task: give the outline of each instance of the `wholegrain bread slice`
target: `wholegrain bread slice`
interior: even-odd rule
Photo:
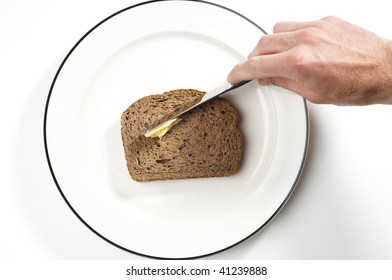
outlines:
[[[243,138],[238,126],[239,120],[239,114],[230,102],[222,98],[216,98],[198,107],[182,116],[182,121],[173,127],[162,139],[156,138],[148,138],[142,135],[142,131],[164,116],[170,117],[187,108],[197,103],[205,93],[200,91],[191,90],[175,90],[156,95],[151,95],[141,98],[126,109],[123,113],[121,119],[121,131],[127,167],[130,175],[135,181],[147,181],[192,178],[229,176],[235,174],[238,170],[240,165],[243,147]]]

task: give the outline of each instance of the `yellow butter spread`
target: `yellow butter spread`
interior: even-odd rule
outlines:
[[[171,128],[181,121],[181,119],[179,118],[173,118],[175,119],[171,119],[156,127],[144,134],[146,138],[147,137],[152,137],[150,138],[158,137],[161,139]]]

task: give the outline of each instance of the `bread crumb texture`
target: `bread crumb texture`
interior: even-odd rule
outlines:
[[[170,118],[179,112],[199,102],[205,93],[200,91],[189,89],[180,89],[159,94],[146,96],[136,101],[123,112],[121,119],[121,132],[127,166],[130,176],[138,182],[149,181],[193,178],[231,176],[237,172],[240,165],[243,147],[243,138],[239,128],[239,114],[230,102],[222,98],[216,98],[198,107],[182,116],[182,121],[173,127],[162,139],[145,137],[142,132],[155,122],[164,117]]]

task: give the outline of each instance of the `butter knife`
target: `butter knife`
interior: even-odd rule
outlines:
[[[154,131],[158,128],[164,126],[165,123],[172,124],[174,123],[174,121],[184,114],[192,110],[208,101],[221,95],[231,91],[240,87],[250,82],[250,80],[246,80],[248,81],[243,81],[229,86],[225,85],[217,88],[213,90],[207,92],[199,102],[174,116],[169,119],[165,118],[163,118],[159,121],[154,123],[155,124],[151,126],[144,130],[142,134],[147,137],[151,137],[149,134],[153,131]]]

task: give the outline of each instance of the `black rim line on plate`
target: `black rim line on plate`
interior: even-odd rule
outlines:
[[[301,165],[296,178],[290,191],[280,206],[268,220],[257,229],[246,237],[239,241],[227,247],[220,250],[203,255],[191,257],[187,257],[173,258],[153,256],[137,252],[121,246],[115,243],[102,235],[89,225],[75,210],[65,196],[56,178],[50,159],[48,148],[46,127],[48,111],[52,92],[57,79],[63,67],[70,56],[82,41],[93,31],[102,24],[113,17],[123,12],[140,6],[157,2],[176,1],[182,1],[197,2],[218,7],[238,15],[252,24],[265,34],[267,34],[263,29],[254,22],[245,16],[227,7],[214,3],[202,0],[153,0],[136,4],[123,9],[109,16],[98,23],[83,35],[67,54],[61,64],[55,75],[49,91],[45,107],[43,129],[44,142],[46,157],[50,172],[57,188],[65,202],[71,210],[85,226],[98,236],[115,247],[136,255],[149,258],[158,259],[195,259],[208,257],[228,250],[248,240],[267,226],[277,215],[285,205],[291,196],[298,182],[304,166],[308,150],[309,136],[309,118],[306,100],[303,100],[306,117],[306,140],[304,150],[304,155],[302,159]]]

